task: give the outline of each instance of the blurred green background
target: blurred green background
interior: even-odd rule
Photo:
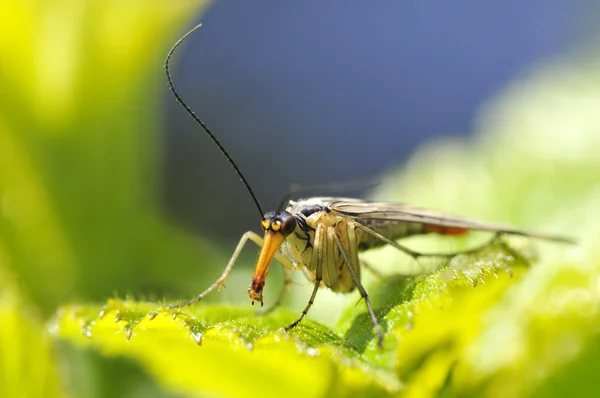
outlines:
[[[159,210],[160,115],[153,111],[161,106],[162,96],[157,94],[165,87],[161,67],[167,49],[186,22],[202,6],[197,0],[168,4],[161,2],[57,2],[3,2],[1,84],[3,88],[1,121],[2,203],[2,251],[8,260],[8,269],[17,274],[23,295],[39,306],[43,315],[50,315],[61,302],[74,299],[101,300],[111,293],[126,294],[153,291],[160,298],[166,285],[178,286],[186,277],[184,271],[195,272],[198,258],[206,258],[207,248],[199,240],[168,222]]]
[[[168,221],[159,207],[160,144],[161,116],[159,112],[165,86],[162,64],[168,48],[205,3],[201,1],[1,1],[0,6],[0,255],[0,306],[3,312],[35,319],[33,326],[43,332],[43,324],[56,310],[59,304],[74,301],[104,301],[108,296],[150,294],[162,299],[165,290],[176,291],[202,273],[199,262],[214,259],[207,244]],[[8,337],[0,351],[3,358],[2,377],[1,396],[54,396],[50,391],[43,391],[44,379],[36,377],[45,373],[45,358],[29,345],[29,338],[20,346]],[[101,364],[105,371],[114,373],[114,383],[83,383],[86,393],[76,391],[70,396],[119,396],[119,384],[130,390],[135,390],[127,380],[126,372],[118,371],[125,365]],[[38,394],[27,394],[18,383],[40,384]],[[78,364],[65,363],[70,371],[86,374]],[[64,383],[50,377],[47,388]],[[8,328],[9,322],[26,322],[8,319],[1,327]],[[15,343],[15,353],[7,351]],[[19,326],[12,332],[20,335]],[[14,360],[20,355],[22,363]]]
[[[217,250],[210,237],[198,237],[169,218],[161,203],[163,168],[163,112],[166,88],[161,68],[167,49],[208,4],[201,1],[1,1],[0,11],[0,396],[44,397],[177,396],[163,390],[132,361],[104,358],[92,351],[80,352],[67,344],[50,341],[45,326],[60,305],[72,302],[102,302],[113,296],[155,300],[191,296],[217,276],[228,255],[228,247]],[[389,182],[380,188],[376,195],[517,225],[570,234],[573,229],[588,236],[583,253],[571,261],[589,261],[597,246],[598,193],[600,188],[600,139],[598,58],[592,48],[539,66],[507,88],[481,112],[474,139],[438,142],[423,149],[409,160],[410,173],[390,173]],[[244,292],[248,282],[249,268],[239,267],[221,298],[246,302]],[[315,309],[316,318],[332,324],[331,307],[338,311],[348,301],[323,292]],[[215,196],[211,185],[202,183],[201,195]],[[294,303],[302,302],[307,291],[294,292]],[[242,194],[227,199],[245,203],[250,200]],[[276,292],[278,275],[275,271],[270,296]],[[191,172],[211,175],[203,169]],[[392,255],[385,252],[377,261]]]

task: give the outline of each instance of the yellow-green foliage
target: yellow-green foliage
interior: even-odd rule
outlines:
[[[530,259],[521,258],[509,245],[497,244],[475,255],[457,257],[439,271],[425,275],[388,277],[372,285],[374,303],[386,331],[383,349],[377,347],[369,320],[363,308],[349,307],[337,327],[330,329],[307,320],[289,334],[283,330],[298,314],[287,311],[277,311],[274,315],[258,317],[251,310],[232,307],[199,305],[183,311],[160,309],[158,304],[111,300],[103,307],[69,306],[61,310],[52,328],[59,335],[81,345],[98,347],[105,355],[123,355],[135,358],[169,389],[181,392],[243,397],[256,390],[264,397],[278,397],[284,389],[291,396],[353,396],[357,395],[382,396],[398,395],[418,397],[450,393],[454,395],[523,396],[542,392],[546,395],[568,390],[572,381],[581,378],[576,388],[579,394],[596,393],[594,378],[581,372],[598,365],[599,360],[583,351],[597,346],[600,319],[597,269],[569,265],[527,268]]]
[[[20,297],[15,288],[16,284],[13,277],[0,267],[0,397],[22,398],[37,397],[61,398],[66,396],[62,387],[56,360],[53,356],[52,344],[41,320],[37,317],[34,309]],[[4,260],[0,251],[0,261]]]
[[[473,256],[459,256],[443,269],[428,275],[386,278],[375,291],[374,302],[386,330],[384,349],[377,348],[370,323],[363,308],[351,308],[339,327],[331,330],[308,320],[302,323],[290,334],[282,329],[297,317],[297,313],[279,310],[273,315],[261,317],[249,309],[219,306],[197,306],[183,311],[160,309],[158,304],[111,300],[103,307],[75,306],[63,307],[52,327],[58,335],[83,345],[93,345],[106,355],[125,355],[135,358],[170,389],[187,393],[201,392],[220,395],[245,397],[251,392],[258,392],[265,397],[277,397],[287,390],[291,396],[322,396],[333,392],[337,396],[352,396],[356,394],[387,395],[413,391],[416,396],[430,390],[435,391],[442,386],[451,367],[464,357],[467,347],[481,331],[484,311],[501,296],[512,283],[505,270],[510,269],[518,279],[523,269],[523,260],[516,259],[507,246],[499,243]]]
[[[159,280],[161,289],[193,295],[205,275],[220,263],[204,243],[166,223],[157,202],[158,103],[164,84],[161,64],[167,49],[203,2],[189,1],[0,1],[0,316],[0,397],[156,396],[173,393],[218,396],[415,396],[596,396],[600,353],[600,140],[600,70],[593,57],[575,58],[538,68],[485,108],[475,136],[467,141],[439,141],[419,150],[402,170],[391,173],[374,197],[446,210],[463,215],[577,237],[580,244],[572,246],[517,239],[500,242],[475,255],[456,256],[447,263],[414,263],[391,247],[367,253],[366,261],[386,275],[379,279],[365,272],[367,287],[386,333],[383,350],[376,347],[372,326],[357,295],[350,295],[339,319],[328,326],[306,319],[290,334],[282,331],[299,313],[286,307],[264,317],[256,317],[249,306],[199,304],[179,311],[160,310],[161,303],[107,298],[150,290]],[[425,251],[455,250],[473,245],[474,240],[451,241],[431,236],[406,243]],[[327,304],[327,297],[320,293],[317,305]]]
[[[100,300],[112,291],[137,291],[132,281],[143,285],[147,278],[158,277],[177,286],[183,280],[176,271],[191,267],[199,257],[207,258],[206,250],[192,237],[175,229],[160,215],[157,196],[157,149],[159,120],[153,111],[159,105],[160,91],[165,88],[162,64],[166,51],[180,32],[181,27],[204,2],[198,1],[61,1],[0,1],[0,174],[2,213],[0,220],[0,247],[4,248],[6,262],[2,265],[19,276],[20,288],[48,315],[62,302],[76,296]],[[171,262],[171,272],[165,271],[165,262]]]

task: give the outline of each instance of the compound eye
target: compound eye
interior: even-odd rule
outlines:
[[[290,214],[291,215],[289,215],[283,219],[282,223],[281,230],[284,235],[289,235],[295,230],[296,226],[296,220],[294,216]]]
[[[263,219],[261,223],[261,225],[262,229],[266,231],[267,230],[271,227],[271,222],[269,220],[265,219]]]

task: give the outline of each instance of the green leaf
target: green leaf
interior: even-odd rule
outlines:
[[[153,276],[179,288],[184,284],[183,272],[164,272],[167,259],[175,269],[190,269],[201,259],[213,258],[206,245],[174,226],[163,214],[155,194],[158,190],[159,125],[160,90],[165,90],[163,62],[166,52],[186,22],[207,2],[200,0],[170,2],[161,0],[87,1],[68,0],[61,2],[0,1],[0,84],[3,94],[0,98],[0,195],[2,203],[0,222],[0,244],[4,245],[7,258],[3,266],[19,277],[20,290],[49,317],[61,303],[75,296],[99,301],[117,289],[137,292]],[[143,267],[143,274],[131,264]]]
[[[16,288],[16,283],[13,277],[0,267],[0,396],[14,398],[61,398],[66,396],[58,376],[57,363],[51,340],[44,330],[43,325],[36,310],[23,300]],[[5,259],[3,248],[0,244],[0,264]]]
[[[269,316],[258,316],[249,308],[198,305],[182,310],[159,309],[159,304],[111,300],[102,308],[77,306],[63,307],[53,327],[57,334],[79,344],[96,346],[106,355],[121,355],[135,358],[169,389],[188,393],[201,392],[226,396],[245,396],[254,391],[263,396],[280,396],[282,391],[289,391],[289,396],[317,396],[334,390],[337,397],[359,393],[386,396],[411,388],[413,379],[419,379],[424,368],[415,369],[429,360],[430,352],[448,340],[461,335],[463,340],[478,333],[470,321],[476,312],[481,313],[519,277],[527,262],[504,243],[498,243],[474,255],[456,256],[440,270],[426,275],[386,278],[373,288],[373,302],[386,331],[384,349],[377,347],[371,322],[363,308],[349,308],[337,328],[331,329],[306,319],[290,333],[285,332],[283,327],[291,323],[299,314],[280,310]],[[447,354],[446,366],[436,368],[437,386],[446,379],[450,367],[459,357],[459,350]],[[460,314],[452,313],[454,300],[471,301],[474,294],[477,298],[475,307]],[[414,334],[414,329],[426,326],[429,318],[449,320],[442,325],[431,328],[431,332]],[[419,339],[412,345],[403,342],[418,335]]]
[[[199,306],[187,312],[161,310],[157,312],[158,304],[127,302],[112,300],[103,309],[91,307],[67,307],[62,310],[56,325],[59,334],[81,344],[98,346],[106,355],[126,355],[138,360],[167,387],[175,391],[192,393],[197,392],[243,397],[254,392],[266,397],[281,396],[282,391],[291,391],[293,395],[312,396],[320,395],[338,384],[354,389],[381,389],[381,383],[377,383],[376,377],[363,375],[366,364],[357,358],[341,365],[346,357],[341,338],[320,325],[307,320],[292,337],[281,331],[281,326],[292,322],[294,315],[283,311],[269,318],[256,317],[251,310],[216,306]]]

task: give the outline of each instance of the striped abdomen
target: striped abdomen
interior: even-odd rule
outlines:
[[[394,221],[379,219],[356,219],[356,221],[391,240],[396,240],[416,235],[431,233],[436,233],[446,235],[460,235],[465,233],[469,230],[461,228],[441,226],[429,224],[400,221]],[[358,229],[356,230],[357,239],[357,243],[360,251],[364,251],[373,248],[387,244],[376,237]]]

